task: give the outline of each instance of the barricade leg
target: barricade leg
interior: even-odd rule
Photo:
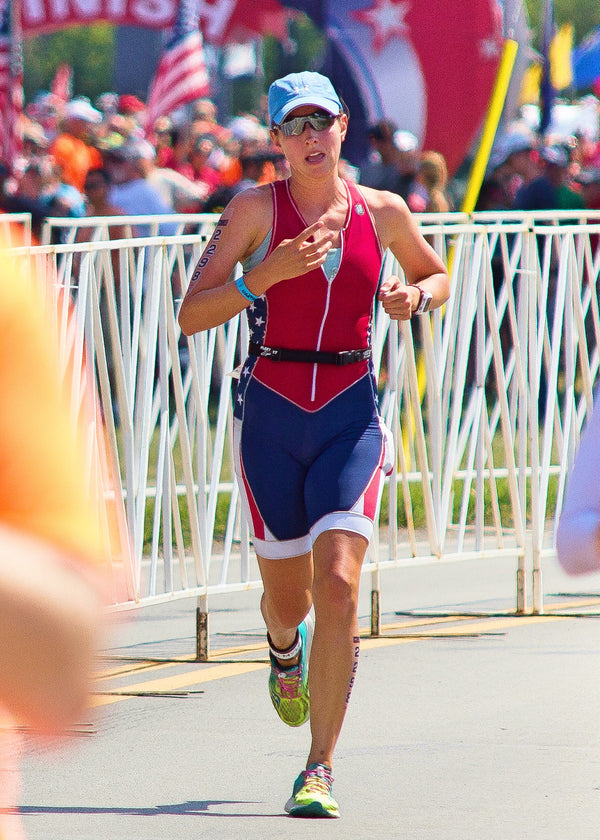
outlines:
[[[196,610],[196,661],[201,662],[207,662],[209,658],[209,616],[206,596],[199,598]]]
[[[381,623],[380,600],[380,589],[372,589],[371,594],[371,636],[379,636],[381,632]]]

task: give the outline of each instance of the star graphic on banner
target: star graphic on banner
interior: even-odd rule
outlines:
[[[497,42],[492,39],[484,39],[479,42],[479,52],[482,58],[488,60],[493,60],[499,55],[499,48]]]
[[[394,38],[403,38],[408,34],[409,30],[404,18],[411,7],[409,2],[390,0],[375,0],[373,7],[352,11],[352,16],[357,20],[373,28],[374,33],[372,45],[374,51],[378,52],[383,49],[388,42]]]

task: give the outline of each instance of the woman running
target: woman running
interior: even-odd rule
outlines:
[[[291,175],[285,180],[248,189],[235,196],[225,209],[194,272],[178,316],[185,335],[216,327],[246,309],[250,332],[249,353],[242,368],[235,400],[235,468],[264,586],[261,604],[270,651],[269,695],[282,721],[297,727],[310,717],[311,745],[305,769],[298,775],[285,811],[299,817],[339,817],[339,808],[332,795],[332,761],[358,664],[359,638],[357,611],[361,568],[377,513],[384,476],[391,470],[390,446],[378,412],[370,342],[374,304],[377,297],[390,317],[401,321],[445,303],[450,292],[446,266],[421,235],[404,201],[396,194],[358,186],[340,177],[338,168],[349,115],[329,79],[313,71],[288,74],[271,85],[268,100],[272,142],[287,157]],[[393,275],[380,282],[383,254],[388,247],[403,267],[406,283]],[[230,279],[238,261],[244,273],[235,283]]]

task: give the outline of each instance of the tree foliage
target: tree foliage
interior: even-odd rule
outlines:
[[[61,63],[68,63],[73,69],[73,95],[87,95],[92,101],[100,94],[112,89],[114,54],[115,29],[111,24],[100,23],[89,26],[73,26],[56,32],[24,40],[23,58],[24,62],[24,88],[26,101],[30,101],[37,91],[49,88],[57,68]]]
[[[596,2],[581,2],[581,0],[554,0],[554,15],[557,26],[567,23],[572,23],[574,27],[574,45],[578,44],[588,34],[595,28],[600,25],[600,5]],[[545,4],[544,0],[525,0],[530,26],[533,33],[533,45],[540,49],[542,44],[543,23]]]
[[[263,41],[263,68],[265,80],[268,86],[271,81],[288,73],[309,69],[319,69],[326,46],[325,37],[308,17],[302,13],[292,16],[288,24],[288,40],[283,43],[271,36],[267,36]]]

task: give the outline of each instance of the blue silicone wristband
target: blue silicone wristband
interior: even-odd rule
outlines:
[[[252,302],[258,299],[260,296],[252,293],[248,288],[245,283],[243,275],[236,280],[236,286],[238,290],[246,300]]]

